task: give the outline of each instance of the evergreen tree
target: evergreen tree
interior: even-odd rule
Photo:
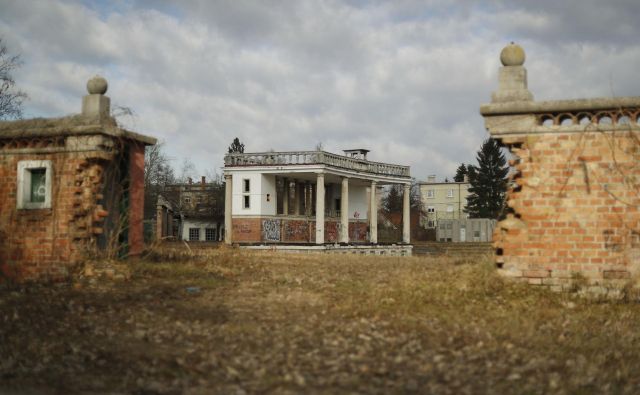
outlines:
[[[388,192],[382,199],[382,208],[385,212],[389,213],[394,212],[401,212],[403,204],[403,194],[402,185],[395,184],[390,187]]]
[[[384,211],[388,213],[395,212],[402,212],[404,199],[404,186],[399,184],[394,184],[389,189],[386,195],[382,199],[381,204]],[[422,202],[421,202],[419,186],[414,180],[411,186],[410,193],[410,209],[413,211],[422,211]]]
[[[463,163],[461,163],[457,169],[454,178],[453,178],[455,182],[462,182],[464,181],[464,177],[468,174],[467,166]]]
[[[477,155],[478,166],[468,166],[468,173],[470,185],[469,191],[470,193],[467,199],[466,212],[473,218],[486,218],[497,219],[502,213],[506,191],[508,169],[504,155],[500,152],[500,148],[497,142],[490,137],[483,144]]]
[[[228,149],[228,153],[244,153],[244,144],[243,144],[238,140],[240,139],[236,137],[231,144]]]

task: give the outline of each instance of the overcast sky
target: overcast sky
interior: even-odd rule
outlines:
[[[640,96],[640,0],[588,0],[468,1],[436,0],[352,1],[288,0],[76,1],[0,0],[0,34],[12,52],[22,54],[24,65],[15,75],[18,85],[31,96],[25,107],[25,117],[59,116],[79,112],[87,80],[97,73],[107,77],[112,104],[131,107],[137,116],[124,120],[129,128],[161,139],[178,172],[184,157],[193,161],[200,175],[221,168],[225,151],[236,135],[245,144],[247,152],[299,150],[312,150],[320,142],[326,151],[337,152],[352,148],[368,148],[371,160],[410,165],[413,176],[423,180],[429,174],[452,177],[459,162],[475,162],[475,153],[487,135],[478,109],[496,88],[500,49],[513,40],[525,47],[530,89],[537,100],[598,96]]]

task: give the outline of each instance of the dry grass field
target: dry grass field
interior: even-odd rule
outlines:
[[[486,393],[507,394],[640,393],[640,305],[631,302],[586,300],[573,294],[558,294],[505,282],[496,276],[487,258],[475,263],[452,259],[274,254],[222,249],[186,261],[162,255],[130,263],[131,279],[116,281],[83,281],[77,284],[23,289],[0,288],[0,393],[15,394],[300,394],[402,394],[411,393],[468,394]]]

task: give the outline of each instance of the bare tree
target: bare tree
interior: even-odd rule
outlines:
[[[197,173],[196,168],[192,161],[188,158],[184,158],[182,164],[181,170],[180,171],[179,182],[184,183],[188,182],[189,179],[193,179],[197,178]]]
[[[25,92],[15,89],[15,81],[11,72],[22,65],[20,55],[10,55],[8,49],[0,36],[0,119],[18,119],[22,117],[22,104],[28,97]]]
[[[166,185],[173,184],[177,181],[170,163],[170,159],[163,151],[164,143],[159,143],[155,145],[146,147],[145,152],[144,182],[145,188],[145,211],[144,215],[147,220],[154,217],[158,195]]]
[[[158,143],[158,144],[146,147],[145,154],[145,165],[144,180],[146,188],[156,185],[165,185],[175,183],[176,180],[173,169],[170,164],[170,160],[163,151],[164,143]]]

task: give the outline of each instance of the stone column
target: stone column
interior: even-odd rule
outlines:
[[[403,243],[410,244],[410,190],[411,184],[404,184],[403,203],[403,229],[402,233]]]
[[[296,215],[300,215],[301,203],[301,184],[298,180],[294,180],[294,192],[295,196],[294,203],[295,204],[294,209],[294,214]]]
[[[324,240],[325,204],[325,197],[324,174],[319,172],[317,176],[316,199],[316,244],[324,244]]]
[[[370,232],[370,243],[377,244],[377,210],[378,212],[376,195],[377,185],[377,181],[371,181],[370,202],[369,224]]]
[[[317,186],[316,184],[311,184],[311,188],[310,201],[309,208],[310,214],[308,215],[315,215],[316,202]],[[323,196],[325,195],[323,192]]]
[[[283,213],[286,217],[289,213],[289,198],[290,194],[289,187],[289,180],[290,179],[284,178],[284,186],[283,207]]]
[[[349,208],[348,204],[349,196],[349,185],[347,176],[342,178],[341,198],[340,202],[341,202],[340,208],[341,212],[341,225],[340,240],[338,240],[342,243],[349,243]]]
[[[310,182],[307,181],[305,184],[304,197],[305,195],[304,202],[305,216],[309,216],[311,215],[311,211],[310,202],[311,201],[310,196],[311,190],[311,186]]]
[[[226,173],[225,178],[225,227],[224,231],[225,235],[224,240],[227,245],[232,243],[232,187],[232,176]]]

